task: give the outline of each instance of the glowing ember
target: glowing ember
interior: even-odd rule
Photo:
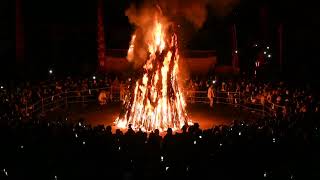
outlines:
[[[177,40],[176,34],[172,33],[168,36],[162,23],[156,18],[151,30],[151,37],[146,43],[148,50],[149,56],[144,65],[142,77],[135,82],[134,91],[131,95],[127,95],[124,105],[124,110],[116,120],[115,123],[118,128],[127,128],[130,123],[133,129],[137,129],[141,128],[144,131],[151,131],[157,129],[161,131],[171,128],[174,130],[180,129],[184,124],[191,124],[191,121],[188,117],[186,110],[186,104],[178,81],[179,67],[178,63],[179,59]],[[131,40],[127,58],[130,60],[134,59],[134,46],[136,35],[134,34]]]

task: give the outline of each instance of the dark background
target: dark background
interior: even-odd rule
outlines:
[[[216,16],[212,9],[208,7],[208,18],[202,28],[197,30],[186,22],[181,22],[183,34],[180,38],[184,50],[190,49],[197,50],[213,50],[217,52],[219,64],[231,64],[231,34],[230,27],[234,22],[237,26],[238,45],[241,68],[243,72],[247,72],[254,63],[257,50],[252,45],[258,42],[261,49],[267,43],[271,48],[272,56],[271,63],[268,67],[268,71],[264,73],[264,77],[277,78],[281,77],[288,80],[305,82],[318,83],[319,69],[319,45],[320,36],[319,9],[315,2],[300,1],[278,1],[274,0],[266,1],[243,0],[226,16]],[[14,27],[14,10],[15,5],[13,1],[2,2],[1,43],[0,49],[1,67],[1,79],[5,80],[18,78],[41,79],[46,77],[49,67],[62,74],[78,74],[97,70],[97,46],[96,42],[97,18],[97,0],[80,1],[72,0],[29,0],[21,2],[21,7],[24,42],[24,59],[18,61],[15,56],[15,42],[8,37],[14,36],[10,27]],[[120,0],[114,1],[104,0],[105,36],[107,49],[127,49],[131,34],[133,29],[124,13],[131,3],[140,3],[141,1]],[[277,27],[282,22],[284,30],[283,39],[283,67],[279,70],[278,48]],[[262,6],[266,9],[266,19],[260,16]]]

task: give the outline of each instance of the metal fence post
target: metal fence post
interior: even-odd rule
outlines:
[[[65,93],[65,108],[69,107],[68,106],[68,99],[67,101],[68,97],[67,93]]]
[[[42,96],[41,100],[41,104],[42,114],[44,111],[44,101]]]
[[[262,105],[262,114],[263,112],[262,116],[264,119],[265,115],[265,113],[264,102]]]
[[[26,99],[26,110],[25,112],[27,115],[28,111],[28,101]]]
[[[85,98],[83,94],[82,96],[82,104],[84,107],[84,98]]]

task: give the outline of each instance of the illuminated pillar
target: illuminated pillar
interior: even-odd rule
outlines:
[[[98,56],[98,70],[100,71],[104,71],[106,67],[106,53],[105,39],[104,26],[104,18],[103,5],[103,0],[98,0],[97,13],[97,38]]]
[[[263,46],[264,45],[267,43],[268,39],[268,10],[266,6],[264,6],[260,8],[260,31],[263,44],[264,42]]]
[[[239,68],[239,60],[238,53],[237,40],[236,26],[237,25],[233,24],[231,29],[232,35],[232,66],[235,70]]]

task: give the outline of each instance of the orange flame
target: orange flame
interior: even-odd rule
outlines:
[[[136,81],[134,91],[131,98],[128,98],[124,104],[126,111],[115,120],[115,123],[118,128],[126,128],[130,123],[133,129],[140,129],[144,131],[152,131],[156,129],[163,131],[169,128],[176,130],[180,129],[183,125],[192,123],[187,114],[185,100],[178,82],[179,66],[179,58],[176,34],[173,34],[168,37],[166,35],[163,24],[156,19],[152,28],[152,38],[146,43],[148,47],[149,57],[143,67],[144,71],[142,78],[141,78]],[[133,53],[134,51],[134,42],[137,35],[133,34],[128,52],[128,59],[130,60],[134,59]],[[165,39],[169,39],[167,45]]]

